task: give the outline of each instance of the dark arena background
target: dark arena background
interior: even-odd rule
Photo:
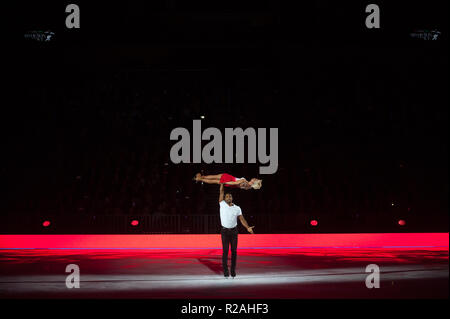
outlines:
[[[9,301],[71,299],[145,299],[152,306],[165,305],[166,316],[179,318],[222,317],[282,318],[280,309],[293,309],[306,300],[448,299],[448,87],[448,3],[441,1],[314,1],[294,3],[271,1],[203,1],[159,0],[119,2],[76,1],[17,3],[3,11],[11,19],[4,44],[4,102],[2,106],[3,149],[1,171],[2,189],[0,235],[0,297]],[[254,234],[250,233],[238,219],[237,277],[225,278],[222,266],[222,227],[219,209],[219,185],[193,181],[195,174],[210,175],[226,173],[239,177],[263,179],[261,189],[228,188]],[[236,146],[226,155],[225,129],[255,128],[259,150],[264,144],[276,168],[273,174],[262,174],[260,169],[269,165],[259,154],[251,161],[252,140],[246,137],[243,151]],[[209,164],[202,156],[196,163],[194,123],[201,123],[201,132],[214,127],[222,133],[221,160]],[[170,150],[179,141],[169,138],[176,127],[190,131],[189,162],[174,163]],[[369,15],[379,13],[379,27],[368,27]],[[76,4],[78,15],[68,22],[69,4]],[[225,311],[227,302],[235,305],[239,315]],[[277,138],[270,139],[269,128],[278,128]],[[207,305],[216,305],[215,312],[200,312]],[[266,129],[266,140],[262,140],[260,129]],[[375,12],[366,8],[376,3]]]

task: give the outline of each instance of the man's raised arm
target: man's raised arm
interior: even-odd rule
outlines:
[[[220,192],[219,199],[219,203],[224,200],[224,188],[223,184],[220,184]]]

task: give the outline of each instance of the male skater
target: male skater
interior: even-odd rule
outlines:
[[[249,227],[243,215],[240,207],[232,203],[232,196],[230,193],[226,193],[224,198],[224,188],[223,184],[220,184],[220,193],[219,197],[220,213],[221,224],[222,226],[221,234],[223,249],[222,262],[224,275],[227,279],[230,274],[228,270],[228,253],[231,243],[231,275],[234,279],[236,275],[235,268],[236,270],[237,244],[238,241],[237,216],[249,233],[254,234],[253,230],[254,226]]]

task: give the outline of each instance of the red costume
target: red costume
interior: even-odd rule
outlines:
[[[234,181],[238,180],[237,179],[237,178],[229,174],[225,173],[221,175],[220,182],[220,183],[224,183]],[[230,187],[239,188],[239,185],[230,185],[224,184],[224,186]]]

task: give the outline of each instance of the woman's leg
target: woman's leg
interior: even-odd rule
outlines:
[[[198,178],[197,181],[203,182],[209,184],[220,184],[220,179],[206,179],[206,178],[202,176]]]
[[[222,174],[214,175],[208,175],[202,176],[199,172],[194,179],[198,182],[199,181],[204,182],[210,184],[220,184],[220,181]]]
[[[219,174],[215,175],[205,175],[201,177],[208,180],[218,180],[220,181],[222,174]]]

